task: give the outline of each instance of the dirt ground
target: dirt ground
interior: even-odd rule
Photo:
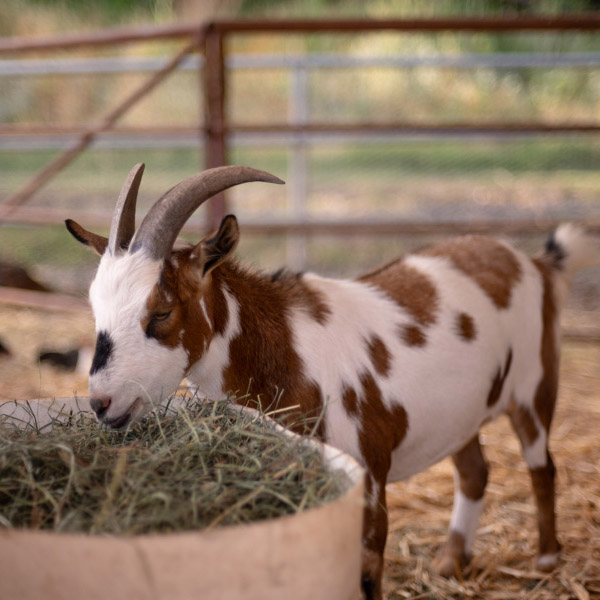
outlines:
[[[490,481],[472,564],[462,578],[446,580],[436,577],[430,570],[431,561],[444,540],[452,506],[453,477],[450,462],[446,460],[407,482],[391,485],[388,489],[390,533],[387,547],[384,585],[387,600],[460,598],[558,600],[600,598],[600,344],[564,342],[559,403],[551,438],[551,447],[558,472],[558,525],[563,554],[559,567],[551,574],[538,573],[533,568],[536,546],[536,516],[526,467],[516,439],[505,418],[488,426],[483,431],[482,440],[490,468]],[[93,342],[92,316],[85,312],[64,313],[0,306],[0,337],[12,351],[12,357],[0,359],[0,398],[19,399],[87,395],[87,374],[65,373],[36,363],[39,348],[66,350],[84,341]]]

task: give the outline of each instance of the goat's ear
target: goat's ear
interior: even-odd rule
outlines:
[[[203,277],[220,264],[233,252],[236,247],[239,240],[239,229],[236,217],[232,215],[228,215],[223,219],[217,232],[209,237],[204,239],[195,247],[192,253],[192,258]]]
[[[66,227],[76,240],[93,249],[100,256],[104,254],[108,244],[108,239],[102,236],[98,235],[86,230],[76,222],[68,218],[65,222]]]

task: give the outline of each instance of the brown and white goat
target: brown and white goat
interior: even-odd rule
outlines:
[[[228,215],[217,232],[196,245],[176,250],[172,246],[187,219],[202,202],[222,190],[247,181],[282,182],[269,174],[242,167],[224,167],[199,173],[176,186],[157,201],[134,233],[135,201],[144,165],[135,166],[119,197],[108,240],[67,220],[68,231],[103,257],[89,292],[96,322],[97,343],[89,380],[91,404],[101,422],[115,428],[125,427],[171,394],[185,377],[209,398],[250,389],[255,397],[276,408],[299,406],[305,417],[324,416],[317,432],[325,441],[352,454],[367,470],[362,585],[367,598],[381,597],[382,559],[387,532],[385,483],[405,479],[450,455],[456,470],[455,499],[448,540],[434,564],[439,573],[451,575],[470,558],[487,479],[487,468],[477,435],[483,423],[507,413],[521,442],[530,471],[539,515],[539,568],[554,567],[561,549],[555,533],[554,468],[548,449],[548,435],[557,394],[559,347],[559,312],[573,271],[599,259],[598,243],[573,225],[560,226],[539,257],[531,259],[507,243],[482,236],[462,236],[385,264],[353,280],[334,280],[311,274],[260,274],[243,268],[231,257],[239,236],[236,218]]]

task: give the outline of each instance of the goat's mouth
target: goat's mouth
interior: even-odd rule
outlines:
[[[142,398],[138,397],[123,414],[117,417],[110,419],[105,419],[103,423],[113,429],[123,429],[131,422],[133,414],[138,408],[142,402]]]

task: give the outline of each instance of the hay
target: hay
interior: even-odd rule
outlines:
[[[50,431],[41,434],[33,427],[27,432],[0,422],[0,527],[46,529],[64,532],[82,532],[126,535],[199,529],[270,519],[315,507],[339,496],[347,487],[347,476],[342,472],[330,472],[316,447],[298,438],[292,439],[263,416],[235,410],[226,401],[210,403],[189,399],[176,410],[168,408],[123,432],[108,430],[99,426],[90,415],[80,414],[65,424],[55,423]]]

